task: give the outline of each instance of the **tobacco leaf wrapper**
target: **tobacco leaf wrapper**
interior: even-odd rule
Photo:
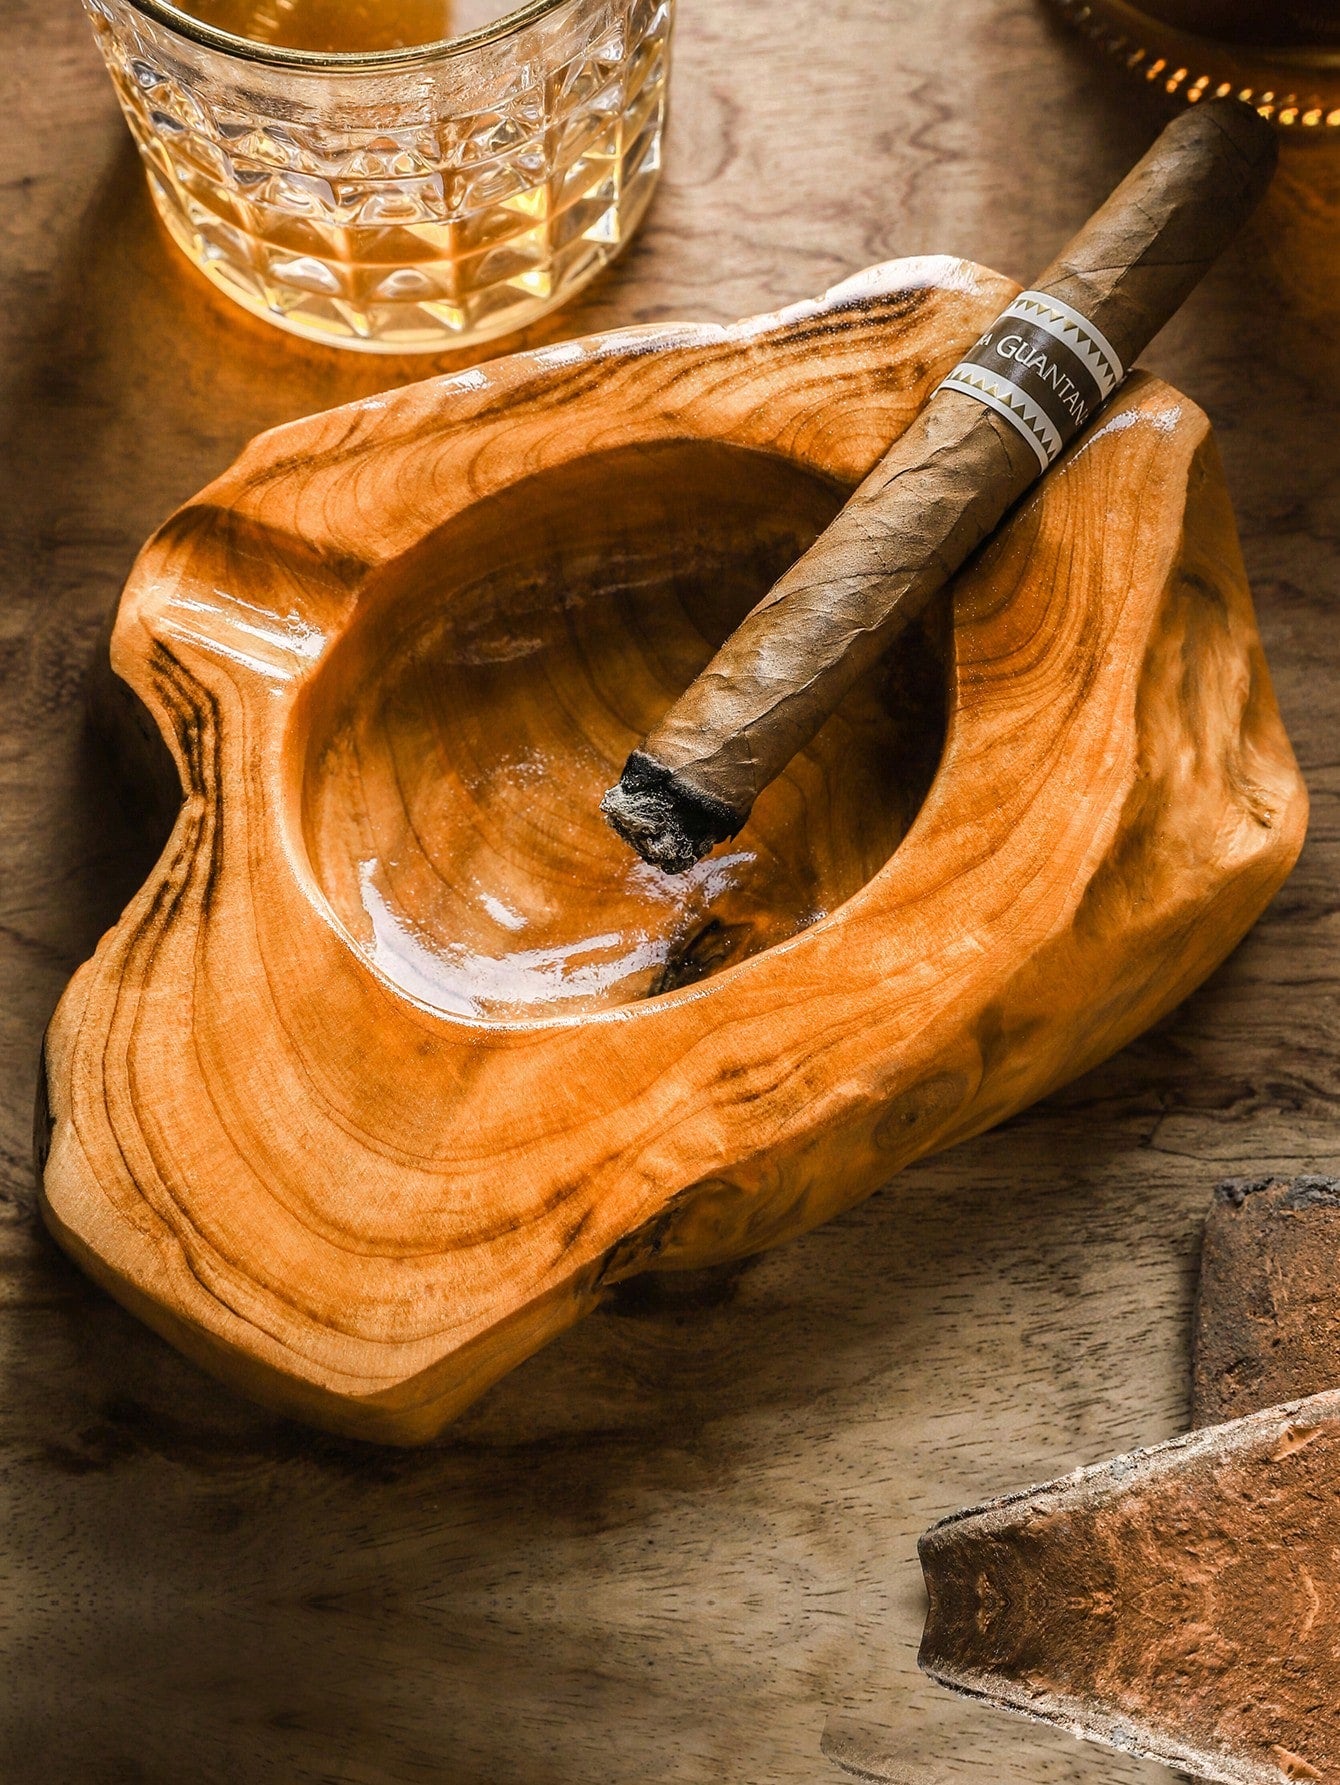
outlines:
[[[1245,104],[1223,99],[1183,112],[1030,290],[1014,301],[942,384],[823,534],[750,613],[628,761],[620,781],[601,802],[610,823],[650,862],[679,873],[743,826],[758,794],[811,738],[846,694],[1107,401],[1136,357],[1186,298],[1259,201],[1273,172],[1278,149],[1272,128]]]

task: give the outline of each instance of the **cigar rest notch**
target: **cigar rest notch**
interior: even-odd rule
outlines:
[[[1184,997],[1234,946],[1285,876],[1301,843],[1306,801],[1269,687],[1219,465],[1203,414],[1168,387],[1141,377],[952,588],[945,612],[862,687],[759,805],[747,830],[678,883],[638,863],[603,824],[597,800],[634,742],[872,465],[1014,288],[987,270],[938,258],[876,267],[817,301],[730,328],[659,325],[513,356],[266,434],[146,546],[122,598],[110,655],[170,746],[184,792],[174,832],[151,877],[68,989],[47,1037],[42,1202],[52,1232],[112,1292],[201,1364],[256,1398],[341,1432],[405,1444],[429,1439],[476,1394],[637,1271],[706,1265],[768,1247],[847,1207],[914,1159],[998,1121],[1107,1055]]]

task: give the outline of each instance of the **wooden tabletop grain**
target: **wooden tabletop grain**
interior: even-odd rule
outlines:
[[[1293,879],[1231,962],[1154,1035],[1005,1128],[913,1170],[850,1216],[738,1272],[640,1283],[488,1395],[435,1451],[396,1454],[319,1437],[232,1400],[85,1282],[38,1228],[28,1132],[39,1041],[62,986],[146,872],[154,838],[118,801],[109,767],[83,729],[82,687],[106,616],[142,538],[260,428],[433,369],[303,347],[227,309],[164,242],[76,0],[7,0],[0,12],[4,441],[0,615],[0,1590],[0,1778],[8,1785],[409,1785],[804,1785],[842,1777],[831,1755],[899,1777],[1006,1785],[1155,1780],[1168,1775],[943,1696],[915,1671],[923,1605],[914,1539],[932,1519],[970,1501],[1175,1432],[1187,1421],[1189,1311],[1200,1223],[1214,1179],[1229,1172],[1336,1170],[1340,834],[1335,589],[1340,510],[1340,172],[1335,151],[1298,145],[1260,219],[1145,359],[1207,408],[1217,426],[1282,707],[1313,797],[1311,837]],[[665,184],[637,246],[546,337],[657,317],[734,318],[815,292],[868,262],[921,251],[958,251],[1027,280],[1149,142],[1160,114],[1032,0],[683,0]]]

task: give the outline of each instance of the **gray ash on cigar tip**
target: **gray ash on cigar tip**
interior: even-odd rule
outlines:
[[[738,832],[742,820],[722,804],[684,787],[668,768],[637,749],[629,756],[620,780],[601,800],[601,809],[614,830],[650,864],[672,874],[684,873],[718,844]]]

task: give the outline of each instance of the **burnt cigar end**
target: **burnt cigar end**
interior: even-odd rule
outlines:
[[[716,845],[736,835],[745,819],[721,802],[685,786],[676,774],[642,750],[634,750],[627,760],[619,782],[604,795],[600,807],[614,830],[647,862],[672,874],[684,873]]]

